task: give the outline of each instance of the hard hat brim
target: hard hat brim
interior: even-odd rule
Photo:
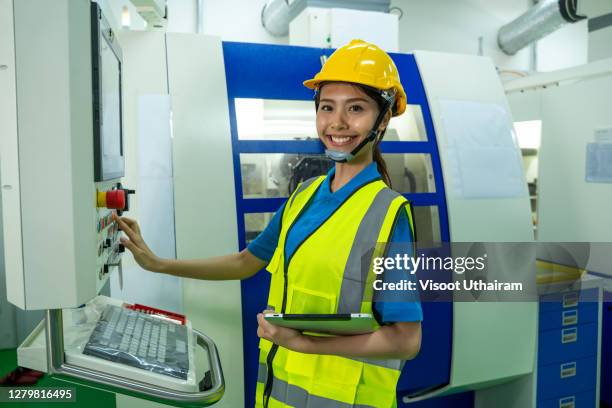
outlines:
[[[314,78],[304,81],[303,84],[304,86],[310,89],[317,89],[319,85],[323,82],[341,82],[354,84],[359,85],[369,85],[356,82],[346,81],[346,79],[339,79],[327,78],[323,80]],[[396,98],[395,104],[396,108],[393,116],[398,116],[402,114],[405,110],[406,106],[406,96],[402,88]]]

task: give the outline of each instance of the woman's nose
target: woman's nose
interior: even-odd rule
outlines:
[[[331,120],[330,128],[334,130],[342,130],[347,128],[347,124],[343,114],[340,112],[335,112]]]

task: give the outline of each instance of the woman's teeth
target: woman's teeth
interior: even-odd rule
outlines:
[[[331,140],[335,143],[338,144],[344,144],[349,142],[352,138],[353,137],[343,137],[331,136]]]

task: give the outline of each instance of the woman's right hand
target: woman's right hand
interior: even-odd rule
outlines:
[[[158,272],[162,263],[162,259],[155,255],[145,243],[142,237],[138,223],[134,220],[126,217],[120,217],[113,213],[113,219],[118,223],[120,230],[124,232],[128,237],[120,236],[120,242],[128,249],[129,249],[137,263],[144,269],[151,271]]]

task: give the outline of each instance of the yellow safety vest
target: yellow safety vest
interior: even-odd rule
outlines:
[[[272,275],[267,308],[286,313],[373,313],[372,306],[373,283],[372,258],[383,255],[400,211],[406,209],[413,232],[412,214],[405,198],[389,188],[379,179],[367,183],[356,189],[336,211],[299,245],[290,260],[285,258],[285,243],[289,231],[315,194],[325,176],[303,182],[289,199],[282,214],[278,245],[267,268]],[[368,407],[383,408],[396,406],[396,386],[404,361],[363,358],[349,358],[331,355],[306,354],[292,351],[261,338],[258,380],[256,391],[256,407],[262,407],[267,397],[269,408],[281,407],[314,408],[341,407]],[[272,371],[268,376],[268,365],[271,361]],[[269,387],[264,397],[266,382]]]

